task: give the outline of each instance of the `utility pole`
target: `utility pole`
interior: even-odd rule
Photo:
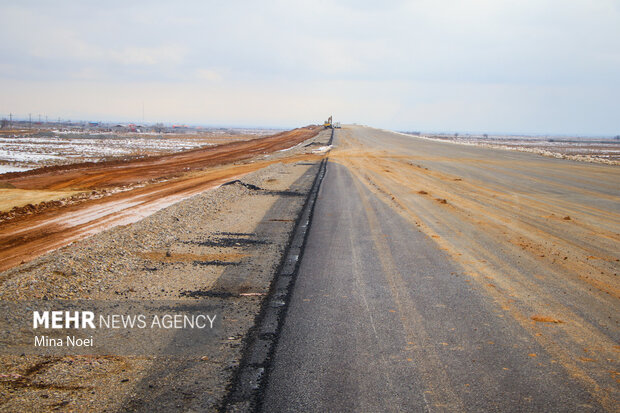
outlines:
[[[32,126],[32,121],[31,117],[32,119],[31,113],[29,113],[29,128],[33,127]]]
[[[12,129],[12,113],[10,113],[9,128],[10,129]]]

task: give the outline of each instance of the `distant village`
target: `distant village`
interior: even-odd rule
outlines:
[[[209,127],[191,126],[180,124],[166,125],[162,123],[148,124],[120,123],[108,123],[100,122],[60,120],[54,121],[36,121],[20,119],[19,120],[3,118],[0,122],[0,129],[9,130],[13,130],[17,129],[22,130],[26,129],[39,130],[53,130],[61,132],[99,132],[103,133],[107,132],[120,133],[172,133],[176,134],[195,133],[203,131],[211,131],[219,130],[223,132],[229,131],[229,128],[215,128]]]

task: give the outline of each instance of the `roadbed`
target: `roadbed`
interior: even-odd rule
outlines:
[[[320,166],[320,157],[310,157],[294,162],[277,162],[209,191],[199,194],[161,210],[133,224],[113,228],[72,244],[0,273],[2,284],[0,299],[9,301],[59,299],[122,300],[201,300],[222,308],[222,330],[201,356],[74,356],[52,357],[30,355],[0,356],[0,411],[46,411],[56,409],[70,411],[159,411],[177,410],[216,411],[220,406],[240,361],[244,339],[253,326],[284,253]],[[327,143],[330,133],[325,131],[289,150],[287,155],[311,154],[313,149]]]

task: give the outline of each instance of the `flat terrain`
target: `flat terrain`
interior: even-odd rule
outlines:
[[[620,167],[589,164],[508,151],[435,142],[369,128],[349,127],[337,131],[303,258],[261,404],[266,411],[618,411],[620,329],[619,325]]]
[[[10,190],[13,202],[34,197],[39,201],[42,195],[49,195],[48,201],[66,194],[83,192],[87,195],[63,202],[49,202],[42,205],[17,208],[10,214],[5,214],[9,219],[0,222],[0,270],[28,261],[43,253],[113,226],[134,222],[166,206],[283,159],[287,162],[294,162],[300,158],[289,157],[290,153],[280,151],[294,146],[315,135],[318,130],[311,128],[302,128],[268,137],[232,143],[178,153],[126,161],[116,161],[60,166],[3,175],[0,179],[0,184],[15,188]],[[269,159],[263,158],[272,152],[278,155]],[[21,190],[23,194],[15,193]]]
[[[545,156],[566,159],[614,165],[620,165],[620,139],[605,137],[594,138],[561,136],[557,137],[539,136],[527,136],[509,135],[505,136],[471,135],[458,135],[435,134],[423,135],[415,132],[414,136],[439,141],[511,150],[534,153]]]
[[[32,169],[44,166],[55,166],[88,162],[99,162],[121,158],[128,159],[140,157],[169,154],[195,148],[244,140],[274,134],[279,131],[261,130],[231,130],[197,129],[187,130],[180,133],[169,130],[137,132],[104,129],[57,129],[50,126],[41,126],[30,129],[0,129],[0,172],[19,171],[24,169]]]
[[[0,302],[27,300],[99,300],[112,303],[149,300],[167,300],[169,312],[181,312],[187,304],[216,308],[223,325],[211,342],[189,353],[143,351],[128,347],[107,355],[86,355],[66,354],[43,356],[33,350],[29,336],[23,351],[7,354],[6,349],[15,342],[15,329],[0,328],[1,347],[0,364],[0,411],[145,411],[217,411],[226,394],[242,355],[244,341],[254,324],[316,175],[323,156],[312,152],[315,148],[325,145],[330,135],[328,131],[306,130],[303,135],[281,143],[287,150],[256,154],[245,162],[208,168],[178,177],[179,186],[168,187],[168,192],[157,192],[158,184],[147,185],[121,194],[148,189],[152,200],[160,196],[172,204],[139,220],[139,209],[121,210],[110,208],[111,221],[120,215],[139,221],[102,230],[105,226],[85,212],[93,209],[87,201],[70,206],[71,213],[50,207],[51,221],[39,221],[42,228],[55,219],[59,229],[48,236],[65,242],[73,231],[81,232],[97,222],[96,234],[0,272]],[[148,344],[171,350],[175,331],[155,335]],[[213,179],[242,173],[243,177],[207,191]],[[193,191],[183,191],[182,181],[195,184]],[[202,192],[179,201],[176,194],[186,196],[202,188]],[[83,226],[72,220],[76,216],[84,220]],[[296,138],[304,139],[301,145],[294,142]],[[31,215],[45,216],[46,210]],[[70,221],[63,231],[63,220]]]
[[[137,411],[218,411],[225,402],[228,389],[242,389],[235,375],[244,366],[268,370],[244,389],[257,396],[261,411],[617,411],[620,376],[620,282],[620,167],[539,156],[535,154],[439,142],[366,127],[350,126],[337,130],[308,231],[290,295],[280,300],[273,287],[274,274],[291,263],[282,259],[317,173],[332,131],[307,127],[265,138],[149,158],[57,167],[2,176],[0,187],[15,191],[41,191],[49,201],[2,214],[0,225],[0,299],[176,300],[219,306],[223,316],[223,333],[198,356],[172,357],[135,354],[108,356],[67,356],[7,355],[0,357],[0,410]],[[267,302],[281,305],[270,340],[277,340],[275,351],[266,355],[267,364],[253,364],[247,345],[259,332]],[[66,190],[70,198],[51,200]],[[234,407],[249,406],[250,396]]]

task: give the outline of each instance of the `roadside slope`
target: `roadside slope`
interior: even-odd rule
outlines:
[[[29,189],[62,189],[85,190],[95,188],[103,191],[94,191],[92,197],[81,199],[77,202],[57,202],[41,209],[31,208],[25,213],[0,222],[0,271],[28,261],[44,253],[113,226],[134,222],[164,207],[276,162],[294,162],[313,155],[292,151],[281,152],[317,135],[317,129],[307,128],[258,139],[228,144],[176,154],[114,164],[91,164],[82,166],[70,165],[65,168],[55,168],[10,175],[5,181],[18,188]]]
[[[74,411],[215,411],[221,403],[239,362],[244,341],[255,320],[288,244],[291,232],[314,180],[322,158],[312,154],[313,146],[324,145],[330,135],[320,132],[316,137],[290,151],[278,161],[271,160],[242,178],[176,203],[130,225],[115,227],[37,258],[30,262],[1,273],[0,300],[82,299],[121,302],[129,300],[172,300],[182,307],[184,302],[221,308],[222,330],[212,343],[201,348],[201,356],[132,355],[43,357],[30,355],[0,357],[3,373],[0,379],[0,411],[45,411],[57,408]],[[165,347],[167,338],[163,335],[160,339]]]

